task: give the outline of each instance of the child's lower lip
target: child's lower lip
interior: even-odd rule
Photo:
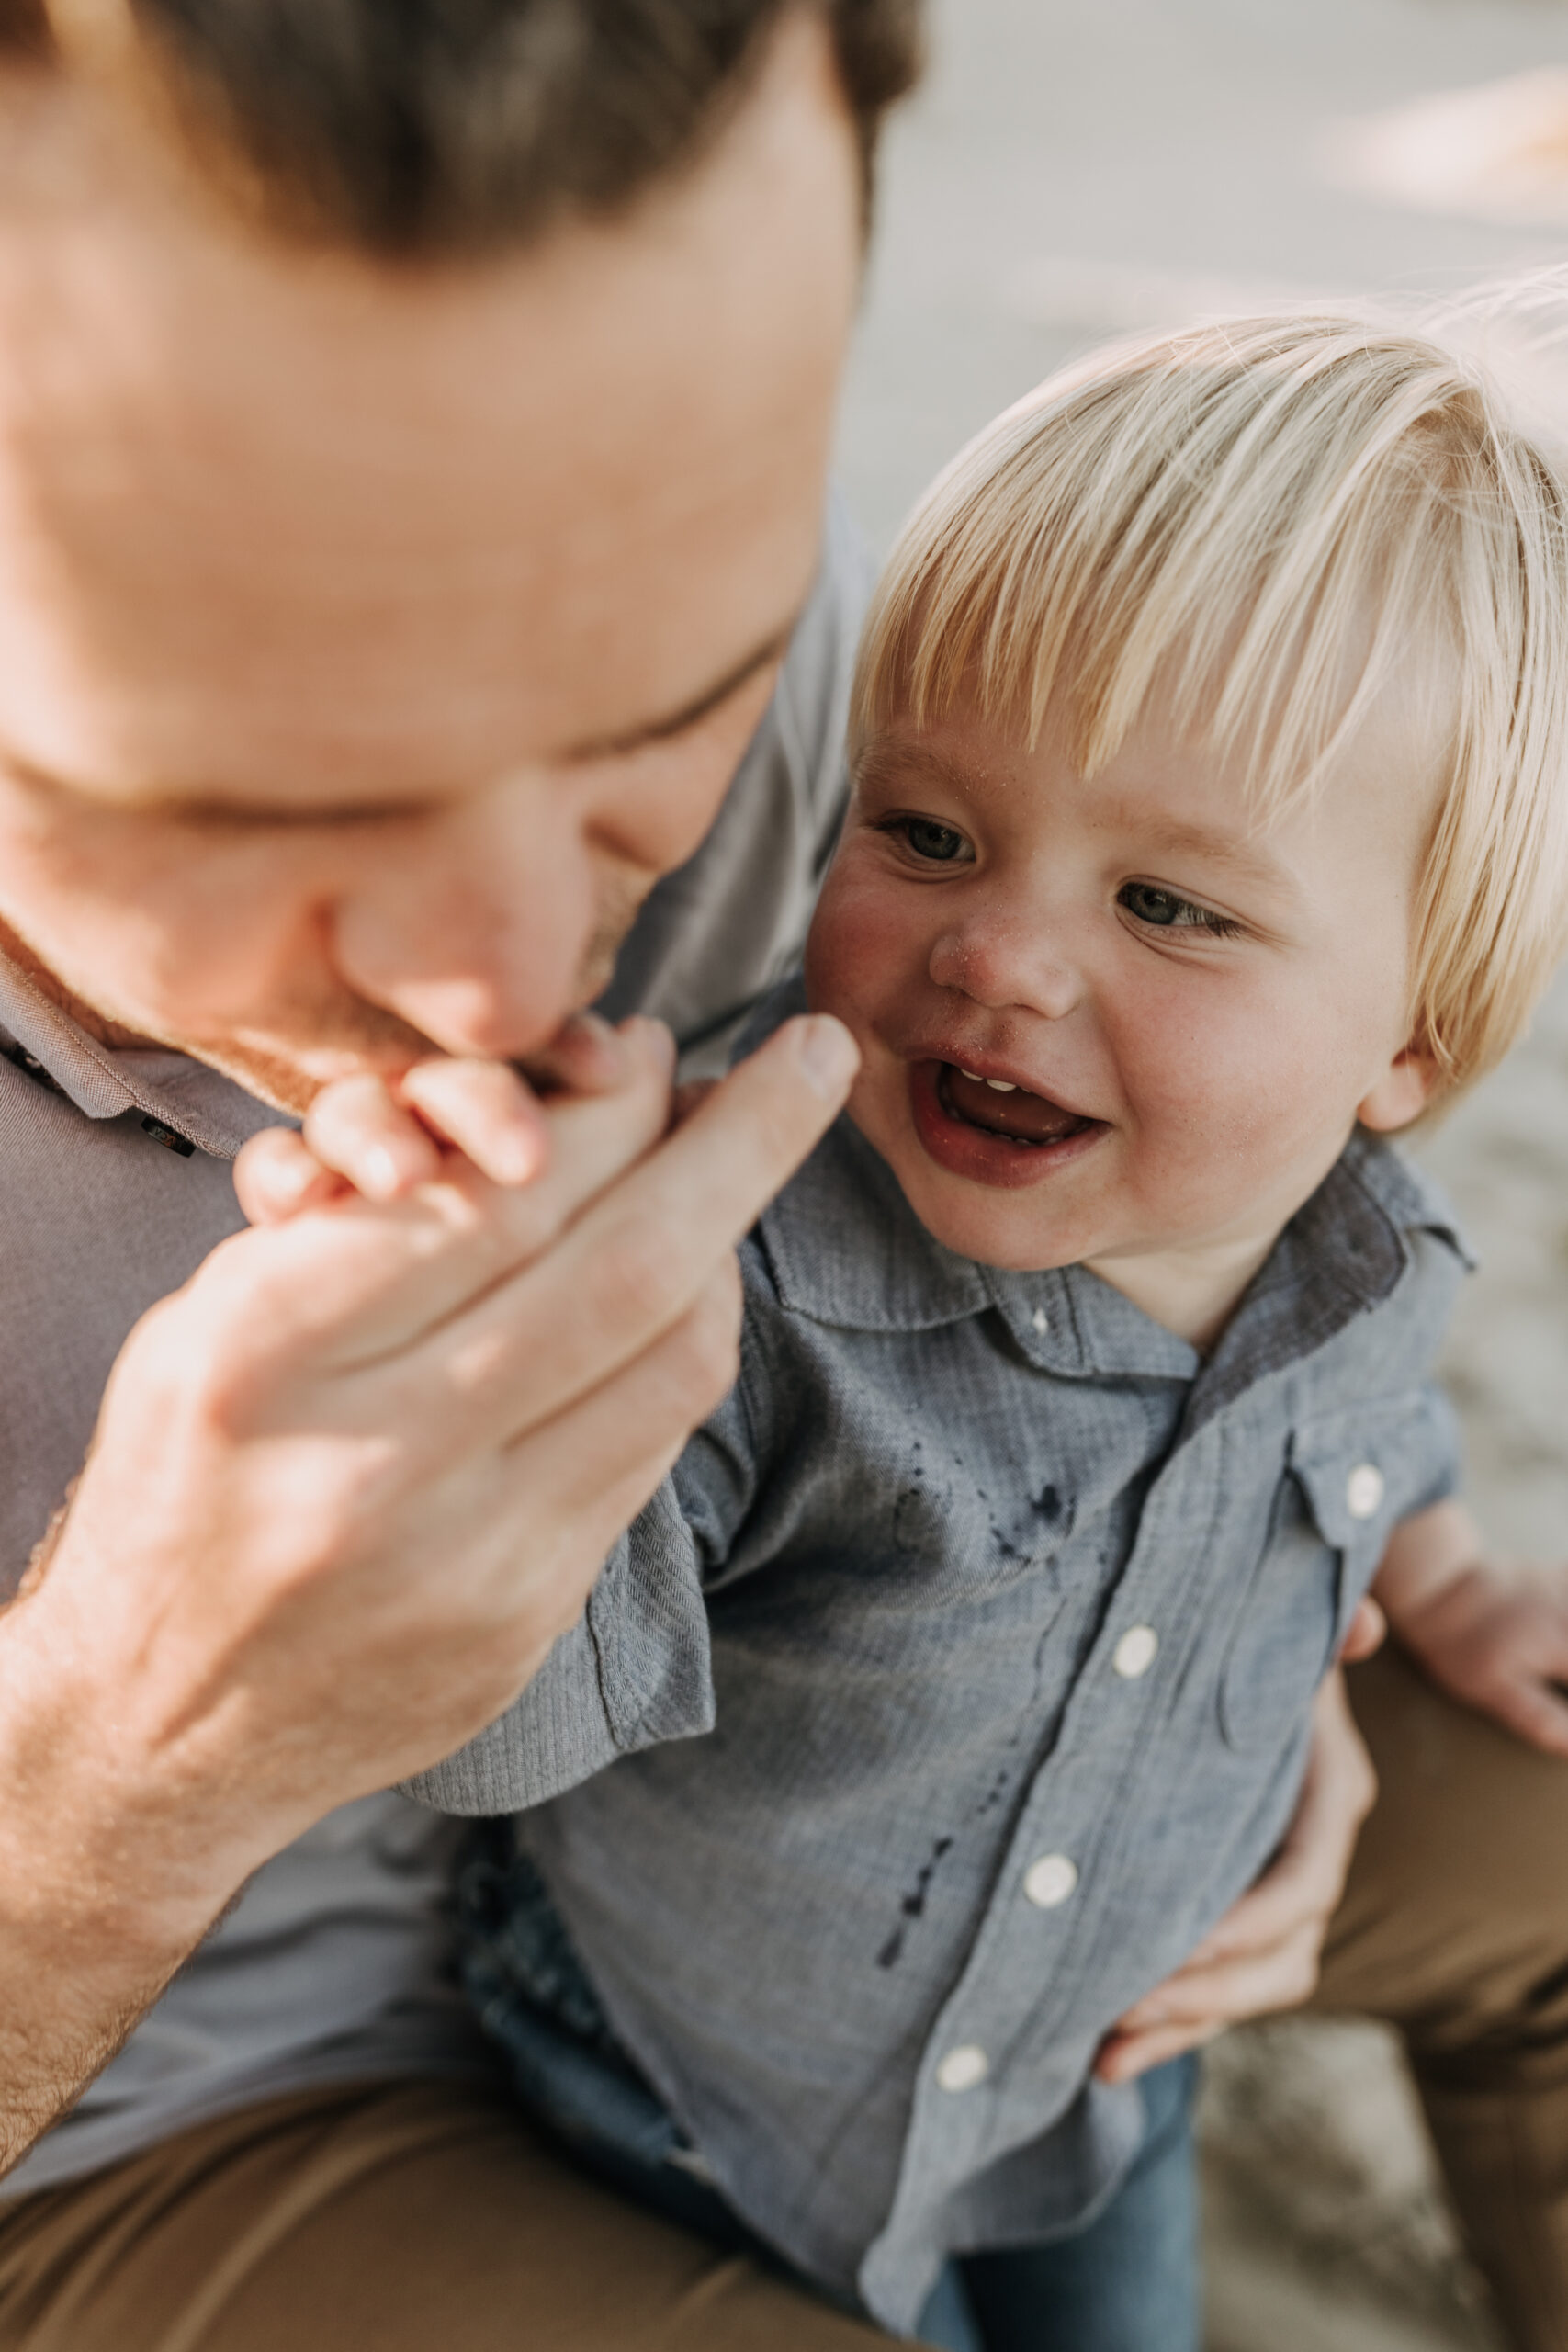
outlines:
[[[909,1065],[909,1093],[914,1125],[922,1147],[940,1166],[956,1175],[998,1188],[1015,1189],[1033,1184],[1089,1150],[1108,1131],[1104,1121],[1087,1121],[1060,1139],[1042,1144],[1025,1143],[990,1132],[954,1114],[943,1099],[942,1076],[946,1065],[937,1060],[919,1060]]]

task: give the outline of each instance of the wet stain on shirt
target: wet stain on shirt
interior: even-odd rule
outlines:
[[[877,1964],[886,1970],[894,1967],[901,1956],[908,1924],[920,1918],[923,1915],[932,1877],[942,1858],[952,1848],[953,1841],[951,1836],[943,1836],[934,1841],[930,1859],[919,1868],[913,1888],[901,1899],[901,1920],[877,1955]]]

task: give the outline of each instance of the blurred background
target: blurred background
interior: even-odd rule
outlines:
[[[1073,351],[1127,330],[1324,294],[1442,296],[1473,280],[1568,261],[1568,0],[937,0],[931,77],[889,140],[872,280],[842,420],[840,470],[867,537],[880,555],[925,481],[969,435]],[[1395,2048],[1376,2028],[1282,2022],[1229,2036],[1210,2059],[1205,2119],[1212,2352],[1494,2352],[1497,2339],[1454,2236]],[[1568,1553],[1568,978],[1543,1007],[1529,1042],[1422,1148],[1455,1198],[1482,1261],[1450,1349],[1449,1375],[1469,1427],[1473,1500],[1506,1545],[1551,1556]]]

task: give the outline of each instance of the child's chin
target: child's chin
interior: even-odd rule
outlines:
[[[896,1170],[912,1209],[928,1233],[955,1254],[999,1270],[1021,1272],[1048,1271],[1076,1261],[1083,1253],[1075,1237],[1065,1232],[1059,1220],[1043,1213],[1037,1201],[1027,1204],[1017,1196],[988,1194],[933,1169],[922,1153],[923,1167],[898,1166]]]

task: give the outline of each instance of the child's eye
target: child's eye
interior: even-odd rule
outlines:
[[[1118,901],[1141,922],[1160,929],[1199,929],[1213,936],[1233,936],[1240,927],[1235,922],[1160,887],[1129,882],[1118,892]]]
[[[901,839],[918,859],[935,864],[952,864],[968,861],[971,854],[966,838],[961,831],[935,820],[908,816],[897,816],[886,821],[881,830]]]

